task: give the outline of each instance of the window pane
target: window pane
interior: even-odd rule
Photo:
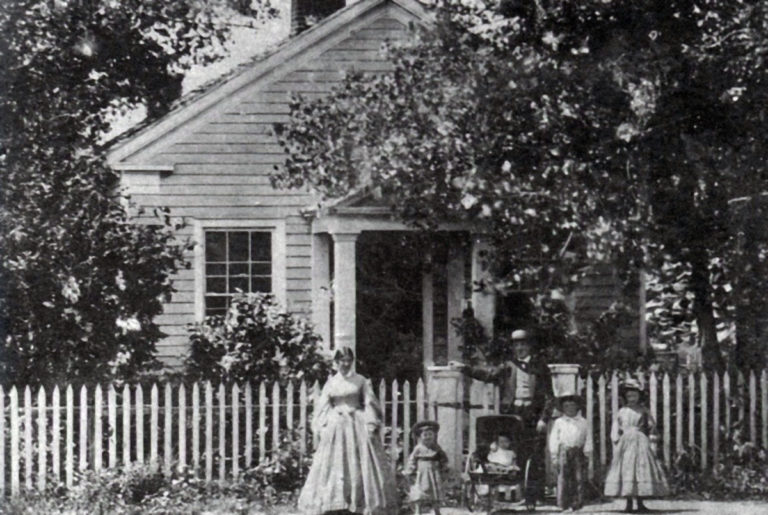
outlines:
[[[267,232],[253,232],[251,235],[251,260],[256,261],[267,261],[271,259],[271,233]]]
[[[262,277],[255,277],[251,279],[251,291],[254,292],[267,292],[267,293],[271,291],[271,279]]]
[[[252,275],[258,276],[271,275],[271,263],[252,263]]]
[[[205,236],[205,242],[206,262],[221,262],[226,260],[226,232],[207,232]]]
[[[235,293],[237,289],[243,292],[248,293],[248,277],[230,277],[229,282],[229,293]]]
[[[226,314],[229,302],[229,297],[225,296],[206,296],[205,301],[205,316],[222,315]]]
[[[226,264],[207,264],[206,267],[206,275],[209,276],[218,275],[222,276],[226,275]]]
[[[244,276],[248,276],[249,272],[249,267],[247,263],[240,263],[236,264],[229,264],[229,275],[232,276],[240,275]]]
[[[229,232],[229,255],[228,257],[230,261],[249,261],[248,250],[248,232]]]
[[[206,291],[210,293],[226,293],[226,279],[222,278],[208,277],[206,280]]]

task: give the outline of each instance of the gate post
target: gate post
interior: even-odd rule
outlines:
[[[434,411],[430,409],[429,418],[434,420],[440,424],[440,430],[438,436],[438,443],[446,453],[449,461],[449,466],[453,468],[461,468],[463,453],[463,436],[464,424],[463,409],[464,387],[464,376],[460,371],[444,366],[427,367],[428,377],[428,393],[431,406],[434,406]]]

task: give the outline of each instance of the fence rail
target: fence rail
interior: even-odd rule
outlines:
[[[0,495],[15,495],[24,490],[44,489],[51,484],[74,485],[80,473],[143,463],[169,474],[174,470],[189,470],[208,481],[227,480],[269,458],[271,453],[289,440],[305,455],[312,443],[308,423],[320,386],[303,383],[226,385],[201,383],[200,384],[102,385],[58,388],[0,387]],[[667,466],[683,451],[693,452],[702,468],[721,462],[724,447],[738,430],[741,438],[768,449],[768,371],[717,375],[710,373],[649,375],[647,404],[657,424],[660,457]],[[376,389],[385,411],[385,428],[381,436],[394,465],[410,453],[410,426],[418,420],[435,419],[438,407],[431,397],[433,391],[421,380],[414,384],[404,381],[379,382]],[[610,424],[619,407],[618,375],[582,378],[580,385],[585,402],[584,411],[595,450],[589,464],[590,477],[600,477],[611,458]],[[475,421],[478,416],[498,412],[499,399],[496,386],[473,380],[468,386],[463,407],[456,407],[456,423],[463,428],[464,452],[476,446]]]

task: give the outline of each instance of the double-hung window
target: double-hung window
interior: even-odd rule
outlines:
[[[204,316],[221,315],[226,313],[232,298],[236,293],[272,292],[272,231],[264,230],[207,228],[205,232],[204,257]]]

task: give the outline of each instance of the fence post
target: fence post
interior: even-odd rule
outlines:
[[[658,386],[656,374],[652,371],[651,373],[649,381],[649,386],[650,408],[651,416],[656,423],[659,419],[658,414]]]
[[[757,446],[758,441],[756,424],[757,406],[756,377],[753,371],[749,371],[749,415],[750,441]]]
[[[224,383],[220,383],[218,395],[219,407],[219,480],[223,482],[226,477],[226,392]]]
[[[156,383],[151,388],[150,397],[150,463],[153,470],[157,470],[159,466],[158,457],[158,444],[159,406],[159,390]]]
[[[599,419],[600,451],[600,460],[601,468],[604,468],[607,464],[606,424],[606,379],[604,375],[601,375],[598,380]]]
[[[713,463],[715,467],[719,464],[719,451],[720,421],[720,404],[719,400],[720,394],[720,378],[719,373],[715,370],[713,373],[713,386],[712,391],[713,409],[711,426],[712,426]]]
[[[24,392],[24,402],[25,406],[24,417],[24,448],[25,470],[25,487],[28,491],[33,489],[33,453],[32,430],[32,412],[33,408],[31,396],[31,388],[26,385]]]
[[[302,457],[306,457],[307,447],[307,408],[308,402],[306,382],[303,379],[300,385],[299,398],[300,405],[299,418],[300,444],[300,452]]]
[[[688,377],[689,398],[688,413],[689,417],[688,436],[688,443],[692,452],[694,452],[695,446],[695,389],[696,391],[695,377],[695,373],[690,373]]]
[[[725,422],[726,434],[730,436],[731,430],[731,399],[730,376],[727,370],[723,374],[723,382],[724,404],[723,406],[724,410]]]
[[[279,384],[276,380],[272,385],[272,443],[271,454],[274,456],[279,448],[280,444],[280,395]]]
[[[425,384],[422,378],[419,379],[416,385],[416,404],[417,422],[425,419]]]
[[[266,391],[266,384],[262,381],[259,386],[259,425],[258,429],[259,443],[259,463],[266,459],[266,436],[267,432],[266,421],[266,406],[267,402]]]
[[[393,379],[391,387],[391,396],[392,400],[391,409],[391,422],[390,443],[391,465],[394,471],[396,468],[398,457],[398,411],[399,400],[398,398],[399,386],[396,379]]]
[[[678,455],[683,452],[683,421],[684,417],[683,408],[683,379],[681,374],[678,370],[677,374],[675,391],[676,403],[675,413],[676,421],[676,434],[675,439],[676,451]]]
[[[213,395],[213,390],[211,382],[207,381],[205,385],[205,454],[206,458],[205,471],[205,479],[209,484],[213,479]]]
[[[173,458],[172,453],[172,421],[173,411],[172,388],[170,383],[165,383],[164,404],[164,420],[163,443],[164,473],[166,476],[170,476],[172,471],[172,462]]]
[[[585,379],[586,383],[586,408],[587,430],[587,435],[588,441],[592,444],[592,448],[595,449],[594,442],[594,383],[592,375],[588,372]],[[588,479],[594,479],[595,475],[595,460],[594,451],[588,455]]]

